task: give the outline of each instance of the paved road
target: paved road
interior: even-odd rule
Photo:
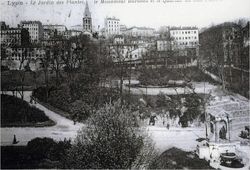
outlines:
[[[77,123],[74,126],[74,122],[68,119],[49,110],[45,107],[40,104],[33,104],[33,105],[41,110],[43,110],[48,117],[55,122],[56,122],[56,125],[51,127],[31,128],[33,127],[17,128],[19,127],[11,128],[1,128],[1,146],[7,145],[11,145],[12,143],[14,134],[16,135],[17,139],[20,142],[16,145],[26,145],[28,141],[37,137],[50,137],[56,140],[64,140],[64,138],[71,139],[75,138],[76,135],[78,130],[85,126],[81,123]],[[24,98],[28,103],[30,100],[31,91],[26,91],[24,94]]]

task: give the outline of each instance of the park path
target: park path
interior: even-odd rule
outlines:
[[[179,87],[170,87],[166,88],[152,87],[148,88],[140,87],[131,87],[130,89],[132,94],[143,95],[141,94],[154,95],[158,95],[159,93],[163,93],[167,95],[187,94],[193,93],[193,92],[190,88],[186,87],[185,88]],[[218,87],[214,85],[207,82],[192,82],[192,84],[194,88],[195,93],[202,94],[208,94],[213,92],[213,91]],[[124,80],[124,89],[129,90],[129,87],[125,85],[129,84],[128,83],[128,80]],[[131,84],[136,84],[140,82],[136,81],[133,81],[135,80],[131,81]]]
[[[84,125],[85,124],[80,123],[76,123],[75,126],[73,121],[66,118],[51,111],[45,107],[38,103],[36,104],[31,104],[34,106],[44,111],[45,114],[52,120],[56,123],[56,125],[51,127],[25,127],[1,128],[1,146],[10,145],[12,145],[13,138],[14,134],[19,142],[17,145],[26,145],[28,141],[37,137],[49,137],[59,141],[60,140],[69,139],[73,139],[76,137],[77,131],[81,129]],[[32,93],[31,91],[25,91],[24,94],[24,100],[28,102],[30,101],[30,97]],[[11,92],[6,93],[11,95]]]
[[[84,124],[77,122],[75,126],[73,121],[68,119],[49,110],[45,107],[38,103],[36,104],[32,104],[36,107],[44,111],[47,116],[52,120],[56,122],[56,125],[51,127],[43,127],[39,128],[27,127],[2,128],[1,129],[1,146],[12,145],[13,137],[15,134],[19,143],[15,145],[26,145],[28,141],[29,141],[37,137],[49,137],[54,139],[58,141],[66,139],[73,139],[77,136],[77,131],[84,127]],[[204,128],[186,128],[186,129],[174,127],[167,130],[166,127],[154,126],[146,126],[146,130],[151,138],[155,144],[156,149],[161,152],[167,149],[173,147],[177,147],[189,151],[194,150],[197,144],[198,143],[194,140],[204,135]],[[28,103],[30,100],[31,91],[26,91],[24,94],[24,98]]]

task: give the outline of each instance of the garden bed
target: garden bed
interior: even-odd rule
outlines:
[[[56,122],[54,122],[48,118],[44,112],[33,106],[31,106],[25,101],[16,97],[7,95],[1,94],[1,127],[37,127],[54,126]]]

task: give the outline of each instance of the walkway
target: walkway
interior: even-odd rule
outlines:
[[[22,127],[5,128],[1,128],[1,146],[8,145],[12,145],[13,137],[15,133],[17,140],[20,142],[16,145],[26,145],[28,141],[37,137],[49,137],[59,141],[60,140],[64,140],[65,138],[70,139],[74,139],[76,135],[78,130],[85,126],[81,123],[77,123],[74,126],[74,122],[68,119],[49,110],[45,107],[40,104],[36,103],[38,104],[33,104],[33,105],[41,110],[43,110],[46,115],[52,120],[57,123],[55,124],[57,125],[50,127],[41,127],[37,128],[29,127],[20,128]],[[24,100],[28,102],[30,101],[30,97],[31,93],[30,91],[26,91],[25,93],[24,91]]]

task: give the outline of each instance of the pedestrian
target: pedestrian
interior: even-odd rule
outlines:
[[[162,117],[163,126],[165,126],[166,119],[166,115],[164,113]]]
[[[33,104],[33,98],[34,97],[30,96],[30,103]]]
[[[14,138],[12,144],[17,144],[19,141],[16,140],[16,135],[14,135]]]
[[[150,117],[149,125],[151,125],[151,122],[154,127],[155,123],[156,115],[153,115],[151,116]]]
[[[170,125],[171,124],[167,123],[167,129],[169,129]]]

